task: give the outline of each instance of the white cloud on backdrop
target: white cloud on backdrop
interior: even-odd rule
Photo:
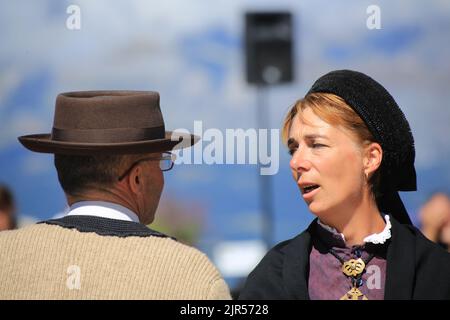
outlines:
[[[1,78],[0,85],[0,102],[4,102],[30,74],[44,67],[49,69],[52,78],[46,93],[49,104],[29,113],[28,106],[14,106],[15,110],[5,115],[12,119],[8,126],[1,128],[1,146],[16,143],[16,135],[50,127],[54,97],[59,91],[99,88],[118,88],[155,89],[161,92],[163,109],[168,127],[191,127],[194,120],[203,119],[209,127],[253,127],[255,123],[255,92],[244,83],[241,46],[242,13],[245,8],[287,8],[296,12],[298,67],[300,81],[286,89],[275,89],[269,98],[276,122],[270,124],[277,127],[284,111],[293,101],[301,96],[314,79],[328,70],[345,66],[362,69],[394,91],[406,95],[396,99],[409,101],[402,107],[411,118],[412,130],[417,132],[418,166],[432,166],[436,156],[420,156],[436,153],[450,154],[450,144],[439,142],[446,126],[442,116],[424,116],[424,110],[411,95],[433,95],[435,113],[448,115],[442,101],[448,101],[449,93],[443,90],[450,81],[450,45],[444,42],[444,30],[450,30],[448,1],[433,1],[425,3],[418,1],[379,2],[382,16],[382,30],[369,31],[365,26],[367,15],[365,11],[370,1],[331,2],[327,1],[283,1],[274,5],[267,1],[217,1],[213,7],[206,1],[170,1],[164,2],[134,1],[77,1],[82,13],[82,28],[79,32],[65,29],[66,8],[71,2],[46,0],[37,2],[19,1],[2,6],[0,23],[3,42],[11,44],[3,48],[0,57]],[[395,43],[396,35],[407,37],[405,45]],[[427,127],[427,139],[421,139],[422,127]],[[22,107],[28,112],[19,113]]]

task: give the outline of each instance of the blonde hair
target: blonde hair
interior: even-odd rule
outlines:
[[[340,126],[353,133],[359,140],[361,144],[368,142],[374,142],[376,141],[364,122],[359,116],[343,99],[336,95],[328,93],[312,93],[297,101],[293,107],[289,111],[284,120],[282,130],[282,138],[285,145],[287,142],[289,132],[293,119],[297,114],[303,120],[302,113],[305,109],[309,108],[320,118],[331,125]]]

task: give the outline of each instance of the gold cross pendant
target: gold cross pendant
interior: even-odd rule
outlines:
[[[353,288],[340,298],[340,300],[368,300],[368,298],[364,295],[361,292],[358,288],[354,287]]]

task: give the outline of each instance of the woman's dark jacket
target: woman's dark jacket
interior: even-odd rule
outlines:
[[[437,245],[425,238],[419,230],[413,226],[401,224],[391,216],[392,230],[392,237],[388,240],[385,291],[385,299],[450,299],[450,254]],[[318,226],[316,218],[306,230],[294,238],[280,243],[270,250],[258,265],[250,274],[238,299],[309,299],[308,290],[309,257],[312,245],[311,238]]]

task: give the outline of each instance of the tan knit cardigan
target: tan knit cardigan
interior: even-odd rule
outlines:
[[[20,230],[0,232],[0,299],[230,299],[229,289],[217,270],[204,254],[194,248],[182,244],[168,237],[141,237],[135,236],[123,237],[99,235],[93,232],[84,232],[55,225],[45,224],[37,224]]]

